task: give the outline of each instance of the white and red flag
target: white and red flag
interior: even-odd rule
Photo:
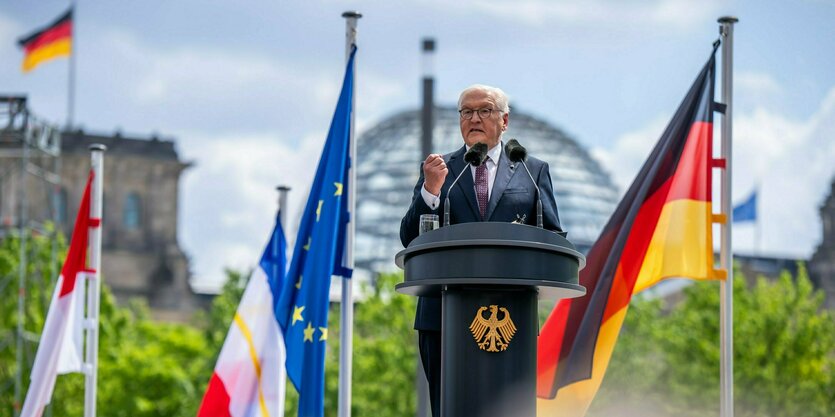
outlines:
[[[87,257],[90,228],[100,227],[100,219],[92,219],[90,215],[91,191],[94,175],[92,170],[89,175],[75,224],[68,253],[53,294],[31,373],[30,383],[21,413],[21,417],[39,417],[50,402],[57,375],[82,371],[83,359],[83,326],[85,303],[85,274],[96,272],[87,268]]]
[[[286,374],[285,370],[286,350],[283,334],[276,316],[275,305],[281,296],[279,284],[286,274],[286,243],[278,215],[276,225],[258,265],[254,270],[245,289],[198,412],[197,417],[284,417],[285,386]]]

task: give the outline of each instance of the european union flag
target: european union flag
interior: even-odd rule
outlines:
[[[353,85],[353,63],[356,50],[354,46],[349,58],[341,92],[300,225],[290,266],[276,308],[276,313],[284,333],[287,352],[286,368],[289,377],[299,393],[299,417],[324,416],[324,366],[326,342],[328,338],[328,317],[329,291],[332,274],[350,277],[351,271],[342,267],[346,228],[349,220],[348,201],[348,174],[350,163],[350,120],[352,109]]]
[[[754,190],[747,200],[733,208],[733,222],[757,221],[757,190]]]

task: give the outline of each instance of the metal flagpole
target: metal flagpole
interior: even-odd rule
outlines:
[[[15,417],[20,415],[22,404],[21,399],[24,394],[22,381],[24,365],[24,333],[26,284],[27,276],[27,249],[28,209],[26,188],[27,184],[27,169],[29,164],[30,152],[30,138],[28,134],[24,134],[22,144],[22,153],[18,195],[19,213],[18,217],[19,237],[19,254],[18,277],[19,281],[17,306],[16,351],[15,350],[17,369],[15,373],[14,400],[13,404]]]
[[[433,148],[434,112],[434,77],[435,73],[434,62],[436,42],[434,38],[424,38],[422,44],[422,62],[423,70],[422,113],[421,122],[422,132],[420,146],[421,152],[417,157],[422,160],[432,153]],[[417,398],[416,417],[422,417],[431,416],[431,407],[428,383],[418,348],[416,356],[416,367],[415,384],[417,388]]]
[[[288,193],[291,189],[289,186],[281,185],[276,188],[279,194],[279,199],[278,201],[279,205],[280,219],[282,227],[286,230],[287,226],[286,222],[287,216],[287,205]]]
[[[723,38],[722,47],[722,102],[727,106],[721,120],[721,156],[725,161],[725,168],[722,172],[721,179],[721,210],[726,216],[725,223],[721,225],[720,267],[727,273],[726,278],[720,288],[720,343],[721,347],[720,376],[721,386],[720,417],[733,417],[733,281],[732,230],[733,214],[731,205],[732,143],[732,120],[733,28],[738,19],[730,16],[725,16],[718,19],[720,26],[720,34]]]
[[[87,297],[87,311],[85,323],[86,337],[86,349],[84,369],[85,373],[85,392],[84,417],[96,417],[96,394],[99,318],[99,303],[101,287],[101,255],[103,191],[103,154],[107,147],[101,144],[92,144],[89,148],[91,152],[91,164],[94,177],[92,187],[90,211],[89,258],[89,267],[93,272],[84,275],[88,276]]]
[[[353,324],[353,305],[352,282],[350,278],[343,277],[342,284],[340,336],[339,384],[338,405],[338,417],[351,417],[352,346]],[[353,248],[356,219],[356,144],[354,139],[355,123],[355,85],[351,79],[353,86],[352,90],[349,139],[350,143],[350,160],[348,194],[348,209],[351,217],[348,226],[345,245],[345,266],[350,269],[354,268]],[[357,26],[358,19],[363,16],[355,11],[346,11],[341,16],[346,19],[346,64],[350,58],[352,47],[356,44]],[[353,70],[352,77],[356,78]]]
[[[754,225],[755,243],[755,250],[754,252],[755,256],[760,256],[762,251],[761,242],[761,214],[759,208],[759,202],[761,198],[760,194],[761,188],[759,181],[758,181],[755,188],[755,196],[756,194],[754,211],[755,213]]]
[[[74,120],[75,84],[76,72],[76,60],[78,39],[77,36],[77,19],[76,2],[75,0],[71,0],[70,3],[72,15],[72,24],[71,47],[69,59],[68,88],[67,121],[66,131],[72,131]]]

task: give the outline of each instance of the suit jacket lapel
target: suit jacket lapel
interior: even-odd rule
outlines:
[[[516,170],[516,164],[512,164],[505,152],[501,152],[500,156],[495,179],[490,199],[488,203],[488,208],[486,214],[486,220],[489,221],[501,198]]]
[[[456,185],[466,198],[475,218],[480,218],[480,214],[474,188],[474,183],[471,171],[463,174]],[[449,165],[453,180],[465,169],[470,170],[469,165],[464,161],[463,156],[466,149],[467,148],[463,147],[460,150],[451,156]],[[454,197],[449,198],[454,199]]]

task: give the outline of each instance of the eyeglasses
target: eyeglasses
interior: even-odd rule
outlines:
[[[458,111],[462,120],[471,120],[473,116],[476,112],[481,120],[486,119],[491,116],[493,111],[501,112],[500,111],[488,108],[483,108],[479,109],[463,109]]]

